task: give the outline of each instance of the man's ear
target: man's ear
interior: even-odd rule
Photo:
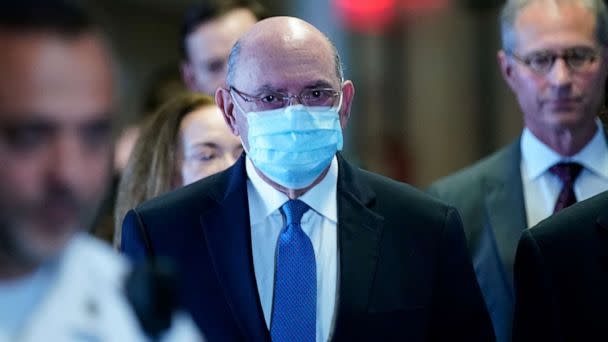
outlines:
[[[351,80],[348,80],[342,83],[342,103],[339,115],[341,127],[344,131],[349,120],[351,107],[355,92],[354,85]]]
[[[194,67],[190,62],[186,61],[182,61],[180,69],[181,71],[182,79],[187,88],[191,91],[196,92],[198,91],[197,86],[194,70]]]
[[[215,101],[222,113],[224,119],[229,128],[234,135],[239,136],[238,127],[236,124],[235,111],[235,107],[229,90],[225,88],[221,87],[216,90],[215,95]]]
[[[497,54],[497,58],[500,70],[503,78],[510,88],[514,90],[514,86],[513,67],[512,62],[504,50],[500,50]]]

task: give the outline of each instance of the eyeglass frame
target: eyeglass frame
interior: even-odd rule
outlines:
[[[272,109],[278,109],[287,107],[291,103],[291,99],[297,99],[300,104],[305,105],[302,99],[302,93],[307,90],[311,90],[313,91],[317,90],[322,91],[330,91],[333,93],[333,97],[340,96],[340,98],[337,106],[334,107],[341,108],[342,102],[343,90],[336,90],[332,88],[314,88],[312,89],[302,89],[298,95],[296,95],[277,91],[273,91],[274,94],[278,94],[283,96],[284,103],[280,106]],[[234,91],[237,95],[246,102],[250,103],[259,101],[263,101],[260,97],[246,93],[237,89],[233,86],[229,86],[227,90],[230,92]],[[238,102],[235,101],[238,107],[244,112]]]
[[[601,52],[595,49],[586,47],[575,47],[571,48],[565,49],[560,53],[548,50],[539,51],[535,53],[547,53],[547,57],[551,57],[551,62],[547,69],[543,70],[533,67],[532,64],[531,57],[523,57],[512,51],[506,50],[506,54],[512,57],[518,62],[533,71],[540,74],[545,75],[549,73],[558,59],[562,59],[568,68],[569,71],[574,72],[582,72],[587,67],[591,66],[601,56]],[[578,67],[573,66],[570,61],[574,51],[578,49],[586,49],[592,53],[586,57],[586,59],[582,65]]]

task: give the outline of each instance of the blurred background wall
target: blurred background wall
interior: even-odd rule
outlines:
[[[429,185],[432,181],[474,162],[517,137],[521,129],[521,115],[511,94],[501,78],[496,60],[496,53],[499,48],[498,12],[502,1],[491,0],[259,0],[274,15],[291,15],[305,19],[327,34],[337,46],[344,60],[346,76],[354,81],[356,89],[354,108],[346,140],[345,154],[364,168],[422,187]],[[111,40],[120,62],[122,89],[121,123],[126,123],[145,110],[144,99],[150,84],[168,75],[178,78],[179,59],[178,40],[183,11],[198,0],[85,0],[108,27]]]

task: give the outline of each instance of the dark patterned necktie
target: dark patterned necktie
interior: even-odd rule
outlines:
[[[300,222],[303,214],[310,209],[304,202],[297,200],[290,200],[281,207],[286,219],[286,226],[280,233],[277,248],[273,304],[270,332],[273,342],[290,341],[314,342],[316,338],[316,305],[317,295],[316,264],[313,246],[308,236],[303,232]]]
[[[575,181],[582,170],[583,166],[578,163],[570,162],[561,162],[551,167],[549,171],[557,176],[561,181],[563,185],[555,204],[553,213],[556,213],[565,208],[577,202],[573,187]]]

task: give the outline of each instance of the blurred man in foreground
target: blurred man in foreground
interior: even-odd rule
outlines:
[[[122,291],[123,280],[128,270],[127,263],[104,244],[84,234],[107,187],[111,168],[111,114],[114,102],[113,72],[109,53],[98,30],[83,11],[62,1],[46,0],[25,0],[4,4],[0,13],[0,123],[0,341],[41,341],[101,340],[106,341],[140,341],[145,338],[137,320]]]

